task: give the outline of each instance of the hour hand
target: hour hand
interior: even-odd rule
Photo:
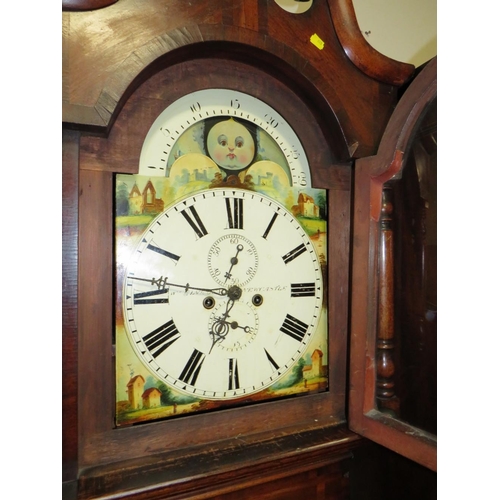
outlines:
[[[238,329],[242,329],[245,333],[249,333],[252,332],[252,327],[248,326],[242,326],[236,321],[232,321],[222,320],[221,318],[220,322],[226,325],[233,330]]]
[[[138,277],[131,275],[127,278],[149,283],[152,285],[156,285],[160,289],[166,289],[172,287],[184,288],[185,292],[192,290],[200,291],[213,294],[222,296],[226,296],[229,292],[224,288],[208,288],[196,287],[192,286],[188,283],[184,284],[177,284],[168,282],[168,278],[146,278]]]

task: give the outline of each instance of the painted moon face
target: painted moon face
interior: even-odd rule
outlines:
[[[248,166],[254,158],[255,150],[255,143],[253,137],[245,126],[231,119],[220,122],[213,126],[209,132],[207,138],[207,147],[209,155],[215,162],[221,168],[233,171],[238,171]]]

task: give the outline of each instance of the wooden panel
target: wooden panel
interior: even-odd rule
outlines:
[[[78,324],[79,408],[80,436],[85,435],[85,429],[92,428],[95,434],[101,433],[113,426],[113,415],[114,407],[112,395],[114,390],[114,375],[112,367],[112,336],[114,292],[112,279],[113,269],[112,237],[113,231],[113,174],[106,172],[92,172],[81,170],[79,182],[80,205],[79,224],[79,270],[78,291],[79,299]],[[80,448],[86,443],[81,438]]]
[[[250,444],[246,438],[236,446],[226,450],[211,448],[198,451],[184,456],[176,454],[145,456],[139,461],[130,461],[84,471],[80,478],[80,498],[92,498],[112,493],[114,498],[126,498],[130,500],[138,500],[204,498],[233,498],[237,495],[243,498],[259,498],[263,494],[267,498],[283,498],[284,494],[291,498],[301,498],[300,492],[308,489],[307,498],[315,499],[334,498],[346,498],[348,487],[348,472],[353,453],[364,441],[342,426],[337,428],[329,428],[273,438],[265,442]],[[293,497],[294,490],[299,496]]]
[[[347,465],[345,463],[321,467],[306,471],[301,470],[292,476],[248,487],[242,490],[215,496],[213,497],[222,500],[257,499],[264,500],[288,500],[291,498],[300,498],[334,500],[347,500],[349,497]]]

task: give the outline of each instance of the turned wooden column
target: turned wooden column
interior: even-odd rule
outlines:
[[[392,221],[393,217],[392,188],[387,186],[383,188],[380,224],[379,269],[379,290],[378,313],[377,344],[377,372],[376,395],[378,410],[398,415],[399,410],[399,401],[395,394],[394,333],[394,258],[393,251],[394,247]]]

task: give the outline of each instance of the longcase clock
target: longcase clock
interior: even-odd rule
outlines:
[[[65,488],[68,498],[174,498],[285,495],[346,498],[353,455],[366,441],[347,427],[349,316],[354,163],[357,158],[374,154],[397,99],[397,90],[414,69],[372,53],[352,26],[355,20],[350,2],[315,1],[303,14],[286,13],[276,2],[193,2],[189,10],[183,2],[127,2],[123,0],[98,9],[64,13],[64,160],[65,200],[73,212],[65,230],[66,250],[76,249],[66,263],[65,276],[73,292],[64,298],[68,317],[65,329]]]

